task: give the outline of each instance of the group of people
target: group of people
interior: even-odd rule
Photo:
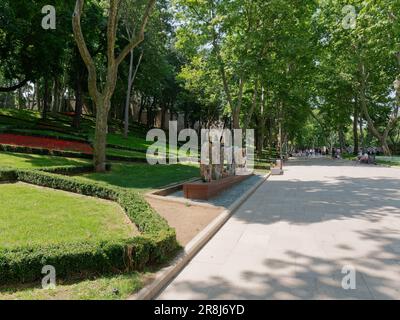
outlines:
[[[364,149],[361,149],[358,154],[357,158],[360,163],[375,164],[376,162],[376,156],[379,152],[380,151],[376,149],[378,148],[368,148]]]
[[[296,151],[293,155],[297,157],[313,157],[311,158],[320,157],[326,155],[326,150],[319,148],[313,148],[309,149],[302,149],[296,150]]]
[[[379,152],[378,148],[372,147],[368,148],[363,148],[358,152],[357,159],[360,163],[375,164],[376,162],[376,157],[379,153]],[[341,149],[337,148],[339,149],[332,148],[332,158],[335,159],[341,159]],[[346,150],[349,154],[353,152],[349,152],[349,150]]]
[[[325,147],[321,148],[299,149],[294,152],[290,154],[290,156],[301,157],[314,158],[324,156],[331,156],[332,159],[342,159],[343,155],[342,154],[343,152],[351,154],[353,153],[353,149],[346,148],[344,151],[339,148],[333,148],[329,149]],[[381,150],[376,147],[369,147],[367,148],[363,148],[359,151],[357,159],[360,163],[364,163],[373,164],[377,161],[375,161],[376,156],[380,154]]]

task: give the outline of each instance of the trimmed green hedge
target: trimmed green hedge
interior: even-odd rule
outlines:
[[[0,182],[9,181],[15,181],[17,178],[16,171],[12,169],[4,169],[0,168]]]
[[[57,150],[53,150],[41,148],[37,148],[22,146],[16,146],[12,145],[0,144],[0,151],[18,153],[22,153],[42,155],[58,156],[70,158],[92,159],[94,155],[84,153],[68,151]],[[141,158],[137,157],[116,156],[112,155],[107,155],[107,160],[117,161],[139,163],[147,163],[146,157]]]
[[[0,283],[31,282],[42,278],[41,270],[44,265],[51,265],[55,267],[57,276],[63,278],[78,274],[99,273],[132,270],[140,270],[149,265],[164,262],[179,246],[176,239],[175,230],[169,227],[167,221],[157,214],[144,199],[141,195],[125,189],[114,187],[106,187],[99,184],[82,182],[70,177],[38,170],[17,170],[12,172],[0,171],[5,175],[15,175],[16,180],[37,185],[81,194],[116,201],[125,210],[127,215],[138,228],[142,234],[131,239],[115,241],[100,242],[82,242],[48,246],[32,246],[28,245],[14,249],[0,248]]]
[[[86,173],[90,173],[95,171],[95,169],[93,165],[78,165],[80,166],[72,165],[68,165],[64,166],[58,166],[45,168],[41,168],[33,169],[34,170],[63,175],[74,175]],[[111,170],[111,164],[106,164],[106,170],[109,171]]]
[[[91,159],[94,157],[90,154],[88,154],[70,151],[52,150],[41,148],[35,148],[23,146],[16,146],[12,145],[0,144],[0,151],[8,152],[21,153],[35,154],[39,155],[62,156],[60,157],[74,158]]]
[[[78,166],[74,165],[68,165],[64,166],[57,166],[53,167],[35,168],[30,170],[63,175],[76,175],[86,173],[91,173],[95,171],[94,165],[82,165]],[[17,179],[17,170],[19,169],[0,168],[0,181],[4,181],[15,182]],[[106,170],[109,171],[111,170],[111,164],[106,164]]]

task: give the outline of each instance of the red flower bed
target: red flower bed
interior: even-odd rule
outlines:
[[[88,143],[69,141],[52,138],[39,137],[19,135],[13,134],[0,134],[0,144],[3,144],[21,146],[54,150],[59,150],[80,152],[82,153],[91,154],[93,153],[93,149]]]

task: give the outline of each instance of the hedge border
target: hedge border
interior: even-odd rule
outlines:
[[[89,173],[93,173],[95,170],[94,165],[89,164],[87,165],[79,165],[81,166],[73,165],[58,166],[50,167],[43,167],[28,169],[30,170],[39,171],[56,174],[64,175],[68,176]],[[0,167],[0,182],[17,182],[17,173],[18,169],[16,169],[5,167]],[[108,162],[106,165],[106,171],[110,171],[112,166]]]
[[[18,153],[31,154],[42,155],[59,156],[64,157],[73,158],[92,159],[94,157],[90,154],[88,154],[82,153],[69,151],[53,150],[42,148],[38,148],[22,146],[18,146],[5,144],[0,144],[0,151],[7,152]]]
[[[42,278],[41,270],[43,266],[49,265],[55,266],[57,277],[66,278],[79,274],[96,274],[110,272],[133,270],[142,270],[147,266],[164,262],[171,254],[179,248],[176,238],[175,230],[169,227],[167,221],[154,211],[140,194],[122,188],[105,186],[95,183],[82,182],[72,177],[46,172],[42,170],[0,170],[0,177],[5,176],[14,181],[19,181],[31,184],[109,200],[117,202],[125,211],[130,220],[136,225],[141,234],[130,239],[95,242],[89,241],[42,246],[37,246],[28,245],[15,248],[0,248],[0,284],[32,282]]]
[[[32,154],[42,155],[57,156],[71,158],[88,159],[92,159],[94,155],[84,153],[68,151],[57,150],[53,150],[42,148],[38,148],[22,146],[17,146],[4,144],[0,144],[0,151],[7,152],[17,153]],[[111,161],[116,161],[138,163],[147,163],[147,159],[145,158],[128,157],[122,156],[117,156],[107,155],[107,159]]]

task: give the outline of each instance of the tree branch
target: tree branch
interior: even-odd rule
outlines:
[[[115,59],[114,53],[115,49],[116,35],[118,19],[117,19],[119,3],[120,0],[110,0],[109,16],[108,20],[107,29],[107,54],[108,64],[109,68],[110,68],[114,67]]]
[[[116,59],[116,64],[118,67],[121,63],[129,53],[132,50],[138,46],[144,39],[144,33],[151,13],[155,5],[156,0],[148,0],[144,15],[143,15],[140,29],[131,42],[124,48]]]
[[[110,0],[110,5],[108,18],[107,29],[107,75],[106,84],[103,91],[103,96],[104,94],[106,100],[110,99],[115,89],[117,76],[117,72],[118,66],[115,59],[115,48],[116,36],[118,21],[118,12],[120,0]]]
[[[244,132],[248,127],[253,116],[255,108],[256,108],[258,97],[258,80],[255,80],[255,85],[253,95],[252,104],[246,118],[243,127]]]
[[[0,92],[11,92],[21,88],[27,84],[28,80],[29,79],[24,79],[24,80],[15,85],[14,85],[10,87],[0,87]]]
[[[361,78],[360,99],[361,97],[361,108],[368,125],[373,135],[377,138],[381,140],[382,140],[382,135],[374,125],[373,121],[370,116],[368,109],[366,98],[366,79],[367,77],[365,72],[365,68],[364,64],[360,64],[359,66],[359,70]]]
[[[95,65],[91,55],[88,49],[82,32],[81,23],[81,17],[83,8],[84,0],[77,0],[74,11],[72,21],[73,31],[76,43],[82,58],[88,70],[88,85],[89,91],[92,97],[94,97],[96,103],[100,94],[97,87],[97,74]]]

